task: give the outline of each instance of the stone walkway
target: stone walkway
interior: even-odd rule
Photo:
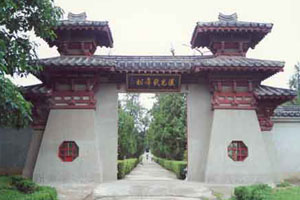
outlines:
[[[131,173],[126,176],[124,180],[133,181],[143,180],[144,181],[172,181],[177,180],[176,175],[173,173],[163,168],[159,165],[157,163],[153,162],[144,161],[143,164],[139,164]]]
[[[154,162],[148,163],[146,160],[143,165],[138,165],[130,174],[125,177],[125,179],[113,182],[100,184],[93,192],[91,199],[94,200],[140,200],[192,200],[198,199],[207,200],[217,199],[212,195],[212,192],[200,183],[183,181],[184,180],[178,180],[174,174],[164,169],[160,166]]]

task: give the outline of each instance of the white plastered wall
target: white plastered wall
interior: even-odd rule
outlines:
[[[118,92],[116,84],[101,84],[96,95],[97,102],[96,111],[96,119],[95,117],[96,125],[96,133],[98,137],[99,151],[99,155],[101,159],[101,166],[103,177],[103,182],[117,180],[117,159],[118,137]]]
[[[43,184],[62,183],[99,183],[109,181],[117,180],[117,165],[118,117],[117,107],[118,105],[118,96],[116,84],[104,84],[100,86],[95,97],[97,100],[96,110],[77,109],[65,109],[51,110],[49,116],[39,153],[34,172],[33,179],[39,183]],[[58,151],[59,145],[64,141],[75,141],[79,147],[79,156],[72,162],[63,162],[58,156]]]
[[[188,88],[187,105],[187,112],[188,146],[188,181],[199,181],[203,182],[205,177],[205,173],[207,158],[210,137],[212,117],[211,102],[211,96],[208,87],[204,84],[190,84]]]
[[[275,172],[264,141],[262,133],[259,126],[256,114],[254,110],[214,110],[213,121],[211,135],[206,172],[205,182],[212,183],[246,184],[253,183],[267,183],[276,181]],[[227,147],[233,140],[238,141],[243,141],[248,148],[248,156],[243,162],[236,162],[227,156]]]
[[[33,180],[41,184],[72,183],[100,183],[102,180],[99,152],[99,146],[97,142],[98,140],[95,129],[95,110],[75,109],[60,109],[56,110],[51,110],[49,114],[48,120],[39,153],[33,175]],[[79,148],[79,156],[72,162],[63,162],[58,156],[58,151],[59,145],[64,141],[75,141]]]
[[[291,179],[295,178],[299,179],[300,177],[300,122],[300,118],[290,118],[285,117],[285,118],[273,118],[274,125],[271,133],[272,133],[276,151],[277,151],[277,163],[276,163],[279,168],[280,179]]]

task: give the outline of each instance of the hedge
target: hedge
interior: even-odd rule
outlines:
[[[153,157],[153,160],[159,164],[163,167],[175,173],[178,179],[185,179],[186,177],[186,175],[185,170],[187,166],[187,162],[185,161],[168,160],[166,159],[155,157]]]
[[[117,175],[118,179],[121,179],[125,177],[125,175],[129,174],[138,164],[138,162],[139,164],[141,160],[141,156],[138,160],[138,158],[133,158],[122,160],[118,160],[118,173]]]
[[[272,192],[272,188],[269,186],[265,184],[256,184],[258,185],[244,186],[236,187],[234,190],[234,197],[231,199],[236,200],[271,200],[272,198],[271,196]]]
[[[286,183],[287,184],[280,185],[273,189],[269,186],[265,184],[260,184],[248,186],[244,186],[236,187],[234,190],[234,196],[229,200],[299,200],[300,198],[300,187],[298,186],[291,186],[290,184]]]
[[[57,193],[55,189],[51,187],[41,186],[40,186],[36,184],[30,180],[22,177],[20,176],[0,176],[0,200],[57,200]]]

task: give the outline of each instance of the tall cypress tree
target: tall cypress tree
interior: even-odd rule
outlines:
[[[157,156],[164,158],[176,160],[183,160],[184,155],[184,151],[186,147],[186,96],[183,94],[160,94],[156,96],[157,101],[154,105],[151,111],[152,119],[148,133],[148,138],[152,152]]]

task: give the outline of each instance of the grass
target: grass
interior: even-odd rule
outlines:
[[[22,192],[17,189],[16,185],[13,184],[13,177],[11,176],[0,176],[0,200],[57,200],[57,194],[55,189],[51,187],[41,186],[37,185],[33,192],[27,193]],[[30,180],[23,179],[23,181],[26,180],[27,184]]]
[[[286,187],[278,187],[273,189],[272,194],[272,200],[300,200],[300,186],[288,186]]]
[[[263,184],[256,185],[244,186],[236,187],[234,192],[235,196],[229,199],[232,200],[300,200],[300,186],[293,186],[286,182],[285,182],[278,184],[277,187],[273,188]],[[216,198],[218,199],[222,199],[222,197],[220,198]]]
[[[223,200],[223,196],[225,196],[221,193],[217,192],[213,192],[213,194],[216,198],[216,200]]]

